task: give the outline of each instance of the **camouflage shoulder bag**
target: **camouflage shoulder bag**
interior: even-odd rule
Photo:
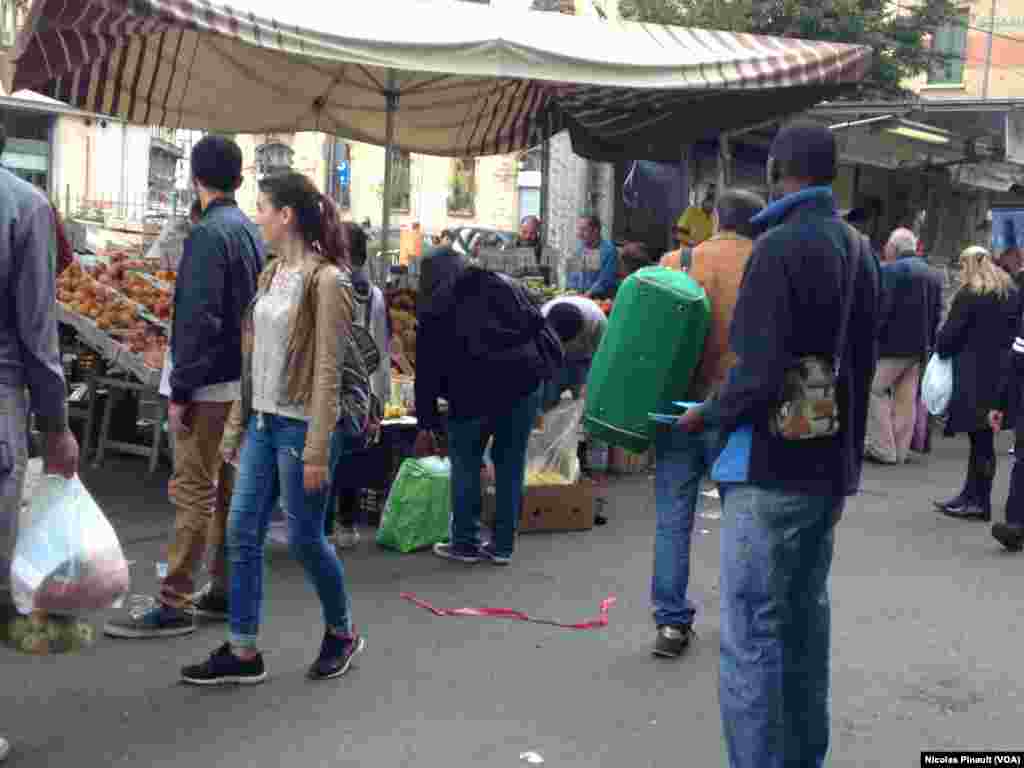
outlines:
[[[863,245],[862,236],[847,225],[849,251],[846,286],[834,354],[831,358],[815,355],[801,357],[785,374],[780,406],[770,419],[769,428],[773,435],[787,441],[800,441],[834,436],[840,430],[840,410],[837,393],[837,385],[852,309],[858,263]]]

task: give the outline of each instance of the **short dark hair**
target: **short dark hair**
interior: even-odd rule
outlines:
[[[831,185],[837,175],[838,153],[834,134],[827,126],[808,120],[798,120],[787,125],[781,129],[772,143],[770,154],[775,164],[779,178],[807,179],[816,185]]]
[[[349,256],[352,267],[359,269],[365,266],[368,256],[367,236],[364,230],[359,226],[352,222],[344,222],[342,226],[346,230],[349,250]]]
[[[214,135],[209,135],[202,138],[193,148],[191,154],[191,172],[193,177],[206,188],[229,194],[234,193],[241,183],[242,153],[236,142],[226,137]]]
[[[446,238],[454,242],[456,238],[456,233],[454,229],[450,228],[446,228],[441,231],[439,236],[440,240]]]
[[[575,338],[581,331],[583,326],[583,317],[582,310],[573,304],[563,301],[553,305],[547,314],[547,320],[552,328],[563,342],[568,342]]]
[[[731,231],[746,237],[753,237],[753,231],[751,220],[766,207],[766,203],[764,199],[752,191],[741,189],[728,189],[717,199],[716,210],[720,229],[724,231]]]

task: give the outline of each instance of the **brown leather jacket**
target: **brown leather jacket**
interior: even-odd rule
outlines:
[[[320,259],[309,259],[303,269],[304,287],[301,302],[295,313],[288,345],[285,388],[289,401],[303,404],[310,421],[303,457],[306,466],[328,466],[331,437],[342,413],[342,375],[341,356],[347,352],[340,339],[350,339],[354,304],[350,273]],[[254,335],[253,308],[269,287],[280,264],[274,263],[260,275],[256,297],[248,309],[243,324],[242,349],[242,398],[234,404],[226,426],[221,447],[224,454],[239,449],[252,413],[252,370],[251,359]]]

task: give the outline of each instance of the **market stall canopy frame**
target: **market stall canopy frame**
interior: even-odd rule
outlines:
[[[386,112],[399,113],[393,145],[411,152],[448,156],[501,154],[528,147],[569,128],[576,152],[592,159],[627,157],[678,161],[682,143],[803,110],[859,81],[869,69],[871,52],[866,47],[500,9],[471,3],[379,0],[360,13],[345,13],[351,6],[307,0],[244,0],[229,7],[196,0],[34,0],[3,77],[8,90],[28,88],[80,108],[138,123],[230,133],[320,131],[381,145],[388,144]]]

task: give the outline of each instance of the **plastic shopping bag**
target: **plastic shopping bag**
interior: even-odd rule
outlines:
[[[572,485],[578,481],[580,473],[578,454],[579,430],[584,408],[584,400],[564,401],[543,416],[543,427],[531,434],[527,447],[526,476],[526,485]]]
[[[27,516],[28,526],[19,531],[11,567],[11,585],[16,608],[23,614],[38,612],[68,616],[77,616],[120,606],[128,593],[130,585],[129,567],[114,529],[77,476],[70,480],[48,474],[40,479],[30,503]]]
[[[450,464],[448,460],[435,457],[422,459],[407,459],[403,462],[393,483],[383,511],[376,539],[379,545],[405,553],[427,548],[448,539],[450,514]]]
[[[952,359],[942,359],[933,354],[926,368],[922,383],[922,399],[931,415],[940,416],[947,410],[953,392],[953,366]]]

